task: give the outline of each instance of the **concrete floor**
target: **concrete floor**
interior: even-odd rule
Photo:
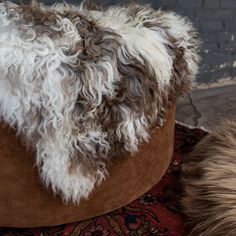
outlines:
[[[215,85],[201,86],[206,88],[202,89],[196,89],[192,91],[189,95],[184,98],[180,99],[177,106],[177,115],[176,120],[191,126],[203,127],[208,130],[213,131],[220,122],[220,121],[225,119],[236,120],[236,84],[230,84],[232,85],[213,86]]]

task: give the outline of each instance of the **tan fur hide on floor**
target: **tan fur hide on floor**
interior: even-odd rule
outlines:
[[[195,148],[191,155],[187,157],[183,166],[182,172],[183,195],[181,201],[183,208],[183,210],[187,217],[187,224],[190,231],[190,235],[203,236],[219,236],[223,235],[232,236],[236,235],[236,122],[225,122],[218,128],[217,132],[210,134],[201,141]]]

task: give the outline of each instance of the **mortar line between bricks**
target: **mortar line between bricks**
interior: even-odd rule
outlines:
[[[199,125],[199,120],[202,116],[200,111],[198,109],[194,103],[192,98],[190,93],[189,95],[188,93],[188,96],[190,103],[193,108],[194,112],[193,120],[194,122],[194,126],[198,127]]]

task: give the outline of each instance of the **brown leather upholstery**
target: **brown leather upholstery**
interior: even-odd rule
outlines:
[[[25,148],[17,141],[14,131],[10,130],[4,126],[0,126],[0,226],[23,227],[33,227],[55,225],[77,221],[100,215],[111,211],[129,203],[147,191],[159,181],[165,172],[170,162],[173,152],[174,129],[175,113],[175,107],[172,107],[167,115],[167,119],[163,127],[152,131],[151,139],[149,143],[141,145],[139,151],[135,156],[120,159],[109,169],[110,175],[105,182],[95,189],[89,199],[82,201],[78,207],[72,204],[67,206],[62,203],[59,197],[54,198],[50,191],[45,190],[39,182],[36,167],[33,167],[34,161],[32,154],[26,152]]]

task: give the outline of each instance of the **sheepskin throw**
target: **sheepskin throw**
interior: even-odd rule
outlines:
[[[182,170],[182,175],[183,193],[181,201],[183,210],[187,217],[187,223],[189,230],[189,235],[196,236],[212,236],[219,235],[236,236],[236,151],[236,122],[228,122],[223,123],[217,130],[218,131],[205,137],[195,148],[188,158],[187,157]]]
[[[147,6],[134,5],[122,6],[114,6],[104,9],[94,5],[84,3],[79,6],[75,6],[64,4],[56,4],[50,7],[34,2],[30,5],[16,5],[10,2],[2,2],[0,6],[0,114],[1,120],[15,129],[25,143],[36,152],[36,162],[42,181],[56,193],[61,194],[64,200],[78,203],[80,199],[88,196],[96,184],[100,184],[107,174],[107,163],[122,153],[133,153],[137,151],[140,143],[149,139],[149,129],[161,125],[166,109],[178,96],[187,92],[197,71],[198,57],[198,43],[196,31],[188,20],[180,17],[171,12],[156,11]]]

